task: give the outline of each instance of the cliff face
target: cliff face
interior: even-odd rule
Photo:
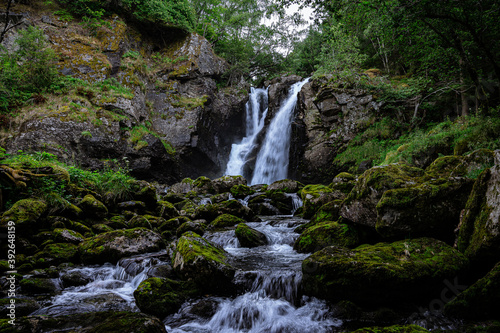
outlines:
[[[87,81],[75,90],[50,97],[45,103],[24,108],[12,123],[9,137],[2,141],[8,152],[45,150],[65,160],[70,160],[84,167],[98,169],[109,163],[127,164],[133,175],[144,179],[170,183],[186,177],[206,176],[216,178],[224,169],[232,144],[243,125],[243,107],[248,95],[246,91],[229,88],[222,90],[217,89],[217,82],[227,68],[226,61],[215,55],[208,41],[196,34],[186,34],[179,30],[166,28],[157,35],[137,24],[127,23],[117,15],[97,26],[89,26],[76,21],[65,22],[51,10],[27,7],[24,13],[25,26],[34,25],[43,30],[58,58],[58,69],[62,74]],[[10,46],[19,33],[13,30],[3,43]],[[130,92],[120,92],[118,85],[126,86]]]

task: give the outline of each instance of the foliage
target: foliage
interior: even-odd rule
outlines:
[[[10,51],[0,47],[0,112],[4,113],[8,112],[11,108],[19,106],[25,103],[35,94],[44,92],[50,90],[52,85],[56,83],[59,79],[55,63],[56,59],[54,51],[48,47],[48,43],[46,38],[41,29],[31,26],[27,28],[19,31],[19,36],[15,41],[16,46]]]

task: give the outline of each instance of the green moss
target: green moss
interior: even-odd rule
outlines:
[[[320,185],[308,185],[304,187],[301,191],[301,194],[302,200],[310,199],[311,198],[315,198],[319,197],[321,192],[325,193],[329,193],[333,191],[328,187],[324,185],[318,184]]]
[[[43,251],[38,252],[34,257],[36,261],[42,263],[39,259],[44,259],[42,266],[51,265],[58,265],[62,263],[69,262],[75,263],[79,261],[77,257],[78,253],[78,248],[76,245],[67,243],[55,243],[53,244],[49,244],[44,247]]]
[[[23,199],[18,201],[7,211],[2,215],[2,225],[6,225],[7,221],[13,221],[19,226],[25,226],[28,228],[34,225],[42,215],[46,212],[47,208],[47,204],[43,201],[36,199]]]
[[[358,245],[360,241],[356,229],[352,226],[336,222],[328,221],[316,224],[305,230],[296,241],[294,245],[294,249],[303,253],[314,252],[318,251],[327,246],[335,245],[352,248]]]
[[[405,326],[398,325],[394,325],[396,326],[382,327],[370,327],[358,329],[352,332],[353,333],[403,333],[424,332],[429,332],[428,330],[420,326],[414,325],[403,325]]]
[[[266,236],[258,231],[251,228],[244,223],[241,223],[236,226],[235,233],[238,240],[243,247],[254,247],[264,245],[268,243]]]
[[[255,191],[248,186],[247,185],[239,184],[238,185],[234,185],[230,190],[231,194],[236,198],[243,198],[249,195],[251,195],[255,193]]]
[[[219,216],[209,224],[215,228],[220,228],[231,227],[240,223],[246,222],[246,221],[240,218],[230,214],[223,214]]]
[[[191,231],[187,232],[178,240],[175,252],[180,254],[186,264],[192,263],[200,257],[202,257],[211,261],[216,262],[225,266],[229,266],[226,255],[225,251],[213,245],[203,238],[197,234]],[[175,254],[174,259],[175,261]]]

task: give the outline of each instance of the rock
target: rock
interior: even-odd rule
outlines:
[[[358,181],[350,193],[345,200],[340,212],[341,216],[355,223],[375,227],[377,220],[377,214],[376,207],[383,194],[388,190],[410,186],[416,183],[418,177],[422,177],[425,172],[421,169],[410,167],[404,164],[392,164],[384,166],[372,168],[359,177]]]
[[[179,226],[179,227],[176,231],[176,235],[179,237],[186,232],[191,231],[202,236],[204,234],[206,227],[205,225],[199,222],[199,221],[203,221],[199,219],[197,223],[197,221],[191,221],[185,222]]]
[[[213,181],[208,178],[203,176],[199,176],[193,183],[194,189],[194,191],[199,194],[204,194],[215,193],[215,189],[212,182]]]
[[[131,194],[136,201],[144,202],[148,208],[156,208],[157,198],[156,188],[152,184],[145,181],[136,181],[134,184],[135,191]]]
[[[233,197],[238,199],[242,199],[246,197],[255,193],[255,191],[248,186],[247,185],[239,184],[232,187],[231,186],[230,192],[233,196]]]
[[[233,215],[247,221],[253,221],[256,217],[253,211],[249,207],[245,206],[236,200],[229,200],[216,204],[212,204],[200,206],[198,213],[199,218],[205,219],[208,221],[212,221],[219,216],[223,214],[228,214]]]
[[[56,294],[60,289],[54,281],[53,279],[47,278],[41,278],[31,277],[22,279],[19,283],[22,292],[29,295],[46,294]]]
[[[12,303],[10,302],[14,301],[14,305],[16,317],[26,316],[37,310],[41,307],[40,304],[33,299],[21,298],[4,298],[0,300],[0,315],[3,318],[9,318],[8,315],[11,310],[9,307]]]
[[[237,224],[246,222],[246,221],[236,216],[229,214],[223,214],[219,216],[216,219],[210,223],[210,226],[214,228],[222,228],[231,227],[237,225]]]
[[[134,292],[134,298],[138,307],[142,312],[163,318],[170,314],[176,313],[186,299],[197,294],[196,286],[190,281],[176,281],[166,278],[153,277],[142,281]]]
[[[283,179],[285,180],[279,180],[274,182],[267,187],[267,191],[281,191],[285,193],[295,193],[297,192],[304,187],[304,185],[297,181],[288,179]]]
[[[494,319],[498,318],[498,312],[497,305],[500,300],[500,263],[498,263],[488,274],[469,287],[450,302],[446,304],[444,310],[445,314],[462,319],[471,319],[475,320]]]
[[[108,210],[106,206],[92,195],[88,194],[82,200],[79,205],[85,215],[91,218],[99,219],[103,219],[108,215]]]
[[[376,206],[377,218],[376,229],[379,234],[386,238],[421,237],[432,237],[440,239],[452,244],[455,238],[454,231],[459,223],[461,211],[465,206],[473,183],[467,178],[453,178],[433,180],[409,187],[389,190],[385,191]]]
[[[394,325],[396,326],[380,327],[369,327],[358,329],[354,331],[351,332],[353,333],[404,333],[425,332],[429,332],[428,330],[420,326],[416,325]]]
[[[303,188],[301,192],[301,196],[303,203],[303,218],[311,218],[321,206],[333,200],[337,199],[330,188],[326,186],[322,185],[308,185]]]
[[[150,230],[143,228],[137,228],[133,229],[119,230],[104,233],[87,239],[79,245],[80,256],[83,263],[88,264],[101,264],[107,262],[116,263],[120,258],[150,252],[155,252],[160,250],[163,246],[163,242],[160,235]]]
[[[63,273],[60,277],[63,284],[65,288],[75,286],[82,286],[87,284],[91,282],[92,280],[91,278],[82,271],[78,270],[73,270],[75,271],[70,271]]]
[[[146,204],[142,201],[138,201],[130,200],[131,201],[127,201],[121,202],[116,205],[120,212],[121,211],[131,211],[138,214],[142,214],[145,212],[146,208]]]
[[[1,222],[1,226],[5,228],[9,221],[15,221],[18,232],[25,234],[31,229],[33,229],[40,218],[47,210],[47,204],[43,201],[35,199],[23,199],[18,201],[7,211],[2,214]]]
[[[300,253],[312,253],[320,250],[325,247],[333,245],[351,248],[358,246],[360,242],[358,233],[354,227],[349,225],[330,221],[322,222],[310,227],[303,232],[295,242],[294,247],[295,250]]]
[[[78,262],[78,246],[74,244],[64,243],[56,243],[52,244],[49,244],[44,247],[43,250],[35,254],[34,258],[37,266],[47,267],[53,265],[58,265],[62,263],[73,263]]]
[[[241,246],[250,248],[254,247],[267,245],[268,241],[266,235],[261,232],[250,227],[244,223],[241,223],[236,226],[235,233]]]
[[[168,220],[177,216],[179,216],[179,212],[178,211],[173,204],[167,201],[158,201],[157,214],[160,217],[164,218]]]
[[[232,187],[236,185],[247,185],[247,180],[242,176],[223,176],[212,181],[214,188],[217,192],[218,193],[229,192]]]
[[[462,252],[474,262],[489,267],[493,266],[498,260],[500,256],[500,154],[500,150],[495,150],[495,165],[491,168],[486,170],[478,177],[465,207],[458,237],[458,249]]]
[[[54,241],[58,243],[67,243],[78,244],[84,240],[84,237],[79,233],[73,230],[56,228],[53,232]]]
[[[165,326],[160,319],[153,316],[138,312],[112,311],[105,311],[101,312],[79,313],[73,313],[69,315],[57,316],[33,316],[16,318],[16,326],[12,327],[12,332],[55,332],[60,331],[62,327],[65,331],[78,332],[133,332],[166,333]]]
[[[187,232],[177,241],[176,248],[173,257],[173,268],[179,275],[185,279],[192,279],[201,290],[203,292],[207,292],[212,293],[216,292],[225,294],[232,289],[232,281],[235,271],[233,267],[228,262],[228,255],[226,251],[213,245],[207,240],[192,232]]]
[[[494,152],[486,149],[479,149],[465,156],[455,156],[457,155],[438,157],[426,170],[427,177],[436,178],[462,177],[475,178],[485,169],[494,166]]]
[[[454,277],[468,265],[468,259],[458,251],[443,242],[429,238],[420,238],[390,243],[380,243],[373,245],[363,245],[351,250],[342,247],[334,246],[327,247],[305,259],[302,264],[304,294],[335,301],[346,300],[375,305],[392,304],[399,301],[411,301],[415,302],[426,300],[439,293],[442,289],[442,280]]]

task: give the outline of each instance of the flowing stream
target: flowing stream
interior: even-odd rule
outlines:
[[[166,318],[165,322],[168,333],[178,333],[191,332],[195,333],[230,332],[267,332],[271,333],[276,332],[328,332],[342,324],[340,320],[330,317],[327,304],[317,299],[300,296],[301,262],[308,255],[296,253],[291,246],[298,235],[292,231],[298,225],[307,221],[289,216],[266,217],[264,222],[246,223],[251,227],[264,233],[268,239],[269,245],[252,248],[240,247],[233,230],[206,236],[210,241],[224,247],[233,257],[233,266],[240,269],[235,278],[247,291],[234,298],[212,297],[185,303],[179,312]],[[209,303],[214,309],[209,317],[197,315],[195,310],[200,302]]]

